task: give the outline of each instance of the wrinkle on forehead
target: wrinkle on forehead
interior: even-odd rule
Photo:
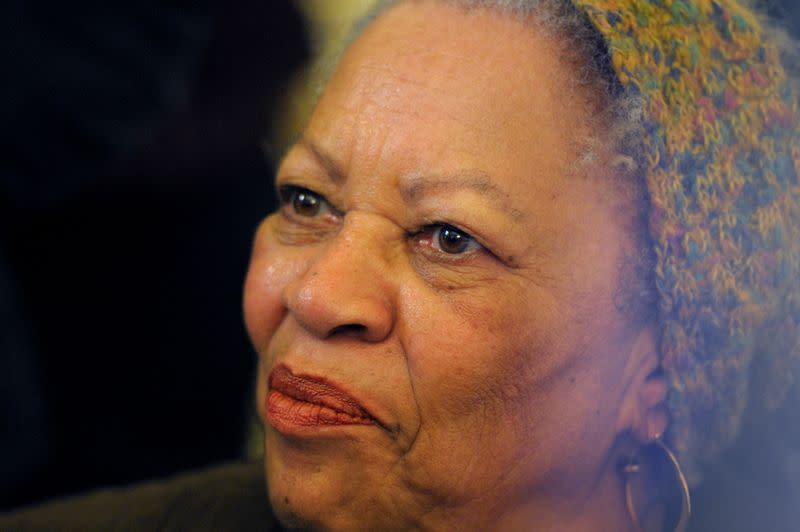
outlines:
[[[536,31],[528,23],[491,12],[482,13],[473,12],[464,24],[454,24],[442,32],[440,20],[426,21],[409,31],[407,26],[399,22],[398,27],[406,26],[404,31],[395,28],[395,24],[388,22],[371,24],[344,54],[331,78],[335,78],[339,71],[348,67],[352,50],[369,40],[372,58],[381,57],[382,52],[387,51],[389,59],[384,61],[376,60],[363,62],[360,66],[396,74],[394,66],[402,69],[411,66],[414,70],[441,69],[445,64],[454,67],[443,69],[447,73],[471,70],[471,80],[481,81],[494,79],[498,68],[526,77],[532,82],[544,76],[537,68],[519,70],[519,58],[529,56],[531,49],[536,49],[538,57],[537,62],[547,61],[551,65],[562,63],[559,57],[561,47],[556,40]],[[401,4],[383,14],[380,19],[389,19],[402,16],[399,11],[413,6]],[[480,31],[470,31],[486,25],[493,24],[494,38],[488,42]],[[560,73],[550,67],[545,75],[550,78]],[[558,97],[561,91],[549,91],[553,96]]]

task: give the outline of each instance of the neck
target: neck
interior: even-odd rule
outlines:
[[[514,531],[533,530],[574,532],[594,532],[611,530],[623,532],[635,532],[628,515],[624,497],[624,488],[616,471],[610,471],[591,486],[569,495],[557,495],[532,501],[503,515],[492,529]]]
[[[523,503],[497,511],[497,494],[486,494],[486,497],[456,509],[452,508],[442,513],[432,511],[420,526],[421,530],[437,530],[460,529],[469,523],[469,528],[509,531],[528,531],[532,530],[570,532],[595,532],[611,530],[623,532],[635,532],[627,512],[624,495],[624,486],[615,466],[608,464],[597,478],[588,480],[577,489],[556,493],[537,493]]]

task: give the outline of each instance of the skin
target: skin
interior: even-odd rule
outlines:
[[[286,155],[277,176],[278,187],[295,186],[313,191],[322,205],[316,214],[295,210],[290,189],[287,203],[263,222],[256,236],[244,297],[246,326],[259,356],[257,405],[264,421],[268,374],[277,363],[339,383],[373,412],[384,425],[342,426],[323,437],[300,437],[281,432],[265,422],[266,472],[272,506],[286,525],[336,530],[388,529],[625,530],[630,528],[615,460],[639,439],[646,440],[665,429],[663,380],[648,377],[658,365],[652,328],[631,325],[612,304],[621,256],[632,249],[625,209],[601,164],[584,176],[568,175],[567,169],[577,156],[575,138],[592,133],[584,117],[588,107],[568,89],[569,66],[559,62],[559,44],[530,25],[492,12],[463,10],[434,2],[404,3],[381,15],[351,47],[331,78],[301,140]],[[451,224],[474,238],[463,253],[447,253],[438,240],[440,223]]]

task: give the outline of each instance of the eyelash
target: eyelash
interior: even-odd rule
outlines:
[[[299,213],[296,208],[295,201],[301,196],[307,196],[317,202],[320,210],[331,211],[335,211],[324,196],[306,188],[294,185],[283,185],[278,188],[278,193],[279,205],[281,209],[290,208],[293,210],[295,215],[310,218],[311,216]],[[318,216],[319,211],[312,216]]]
[[[418,240],[427,240],[426,245],[435,249],[437,253],[444,255],[454,260],[468,256],[484,248],[473,236],[455,226],[446,223],[436,222],[425,226],[410,235]],[[447,233],[458,235],[459,239],[463,238],[464,246],[463,250],[456,252],[449,252],[442,248],[442,238],[446,238]]]
[[[409,232],[409,236],[419,241],[427,240],[427,245],[435,249],[438,254],[444,255],[453,260],[470,255],[485,248],[470,234],[453,225],[442,222],[435,222],[426,225],[416,231]],[[292,215],[307,218],[319,217],[320,212],[316,212],[310,215],[297,212],[295,201],[302,200],[302,196],[307,196],[318,204],[320,211],[336,212],[324,196],[306,188],[294,185],[283,185],[278,188],[279,201],[281,210],[288,208],[293,211]],[[443,239],[448,236],[455,237],[456,241],[464,240],[464,249],[455,253],[444,250],[441,245]]]

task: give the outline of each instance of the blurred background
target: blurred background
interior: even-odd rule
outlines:
[[[0,117],[0,496],[1,510],[103,485],[124,484],[243,456],[251,418],[253,354],[242,325],[240,296],[253,230],[272,205],[272,169],[283,147],[308,112],[314,75],[311,52],[325,48],[369,1],[200,1],[179,9],[158,1],[64,2],[49,0],[7,0],[0,11]]]
[[[256,361],[242,325],[240,295],[252,234],[259,220],[273,208],[272,170],[283,149],[302,126],[322,77],[316,61],[338,47],[352,19],[369,7],[371,0],[222,1],[204,0],[182,9],[155,2],[118,1],[103,4],[46,0],[7,0],[0,11],[0,117],[0,446],[0,510],[101,486],[125,484],[258,453],[260,442],[252,421],[252,372]],[[798,36],[800,8],[793,0],[764,0],[767,8]],[[720,491],[708,487],[697,496],[713,505]]]

